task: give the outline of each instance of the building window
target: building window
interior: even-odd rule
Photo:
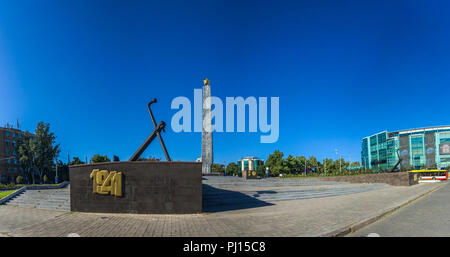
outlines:
[[[16,135],[16,133],[14,131],[12,134],[13,139]]]
[[[9,155],[9,140],[6,140],[5,143],[5,154],[8,155]]]
[[[10,133],[9,135],[9,131],[6,131],[6,137],[9,137]]]
[[[244,170],[248,170],[249,169],[249,165],[248,160],[245,160],[244,163]]]

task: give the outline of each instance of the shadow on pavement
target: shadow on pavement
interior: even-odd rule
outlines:
[[[235,210],[269,206],[273,204],[262,201],[255,198],[239,192],[216,188],[209,185],[203,184],[203,212],[217,212]],[[267,193],[273,194],[277,192],[273,191],[259,191],[258,194]]]

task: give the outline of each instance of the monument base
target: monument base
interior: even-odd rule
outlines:
[[[90,164],[70,166],[70,191],[71,211],[87,212],[118,213],[161,214],[173,214],[200,213],[202,209],[202,176],[201,163],[191,162],[158,162],[138,161],[134,162],[127,161],[123,162],[117,162]],[[108,174],[115,175],[120,173],[120,177],[107,176]],[[94,181],[98,184],[94,188]]]
[[[257,179],[257,175],[256,171],[242,171],[242,178],[245,179]]]

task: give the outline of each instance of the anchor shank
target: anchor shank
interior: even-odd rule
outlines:
[[[129,160],[130,161],[137,161],[149,145],[160,132],[160,131],[164,129],[166,124],[162,121],[158,124],[150,135],[139,148],[133,155]]]

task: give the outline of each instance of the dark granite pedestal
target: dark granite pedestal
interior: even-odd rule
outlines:
[[[125,162],[116,162],[92,164],[70,166],[70,189],[71,211],[87,212],[118,213],[161,214],[169,214],[198,213],[202,212],[202,164],[197,162],[131,162],[127,161]],[[90,176],[94,169],[121,172],[122,176],[121,187],[122,191],[120,196],[94,193],[93,186],[93,180]]]

